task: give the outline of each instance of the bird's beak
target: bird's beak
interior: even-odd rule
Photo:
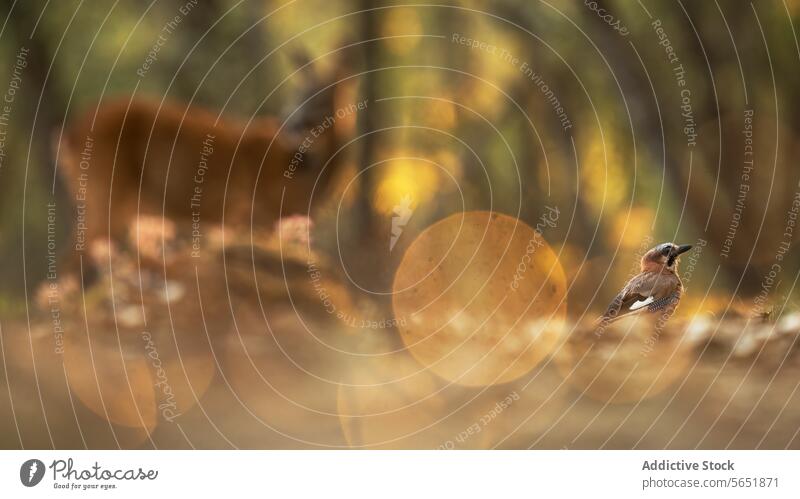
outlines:
[[[673,253],[673,256],[677,256],[688,251],[692,248],[692,245],[681,245],[676,248]]]

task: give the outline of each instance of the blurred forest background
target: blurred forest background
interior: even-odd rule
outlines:
[[[350,102],[368,102],[357,114],[353,140],[342,143],[344,162],[335,184],[312,216],[314,249],[334,268],[336,295],[346,296],[359,319],[387,320],[396,271],[413,240],[435,222],[462,211],[489,210],[509,215],[540,230],[564,272],[567,320],[575,323],[596,317],[630,276],[642,252],[663,241],[696,245],[682,266],[687,293],[678,312],[683,324],[743,320],[759,314],[769,328],[794,328],[800,267],[792,213],[800,192],[800,89],[798,85],[800,2],[793,0],[757,1],[456,1],[435,5],[412,2],[348,1],[163,0],[150,2],[82,0],[3,1],[0,7],[0,91],[11,88],[21,49],[26,55],[7,121],[0,121],[4,153],[0,167],[0,253],[3,257],[0,304],[6,360],[14,351],[13,330],[30,358],[35,347],[28,345],[38,286],[47,279],[48,202],[58,205],[56,247],[70,246],[71,200],[56,172],[51,134],[104,99],[135,94],[184,102],[246,121],[257,116],[286,117],[301,104],[309,75],[352,83]],[[646,422],[671,407],[677,394],[654,407],[609,411],[577,444],[569,430],[547,432],[565,406],[555,407],[545,388],[527,406],[515,401],[524,392],[488,382],[487,408],[511,397],[503,406],[518,407],[521,415],[464,446],[797,446],[797,433],[765,440],[779,425],[745,426],[756,409],[745,406],[737,416],[711,415],[713,423],[684,425],[699,406],[734,406],[760,390],[748,383],[715,401],[694,392],[663,438]],[[156,424],[133,416],[128,401],[110,401],[90,395],[77,397],[97,416],[113,404],[123,416],[111,417],[113,437],[53,440],[38,375],[21,399],[35,400],[28,433],[7,423],[3,446],[187,446],[277,446],[352,445],[359,437],[368,447],[369,431],[317,420],[344,410],[370,410],[343,395],[300,383],[290,386],[315,401],[327,397],[335,409],[316,408],[307,423],[319,432],[285,440],[255,440],[234,424],[219,432],[231,438],[200,437],[190,431],[153,437]],[[380,432],[374,440],[402,446],[440,446],[472,424],[459,420],[435,438],[401,442]],[[76,401],[60,406],[76,378],[53,389],[52,413],[72,407],[66,427],[97,425],[73,415]],[[178,14],[183,20],[166,36],[145,76],[138,73],[168,21]],[[269,422],[293,435],[292,420],[303,420],[289,409]],[[792,386],[777,388],[776,407],[796,407]],[[389,248],[398,207],[411,210],[400,235]],[[602,437],[626,422],[645,426],[610,442]],[[587,415],[574,426],[585,429],[606,404],[572,412]],[[355,342],[387,341],[378,350],[388,352],[403,346],[396,336]],[[399,416],[381,423],[380,428],[427,423]],[[239,394],[252,417],[265,398]],[[482,400],[461,386],[453,398],[480,405]],[[702,376],[713,385],[721,368],[712,367]],[[531,414],[550,414],[535,428],[529,427]],[[718,435],[710,429],[721,420],[733,425]],[[730,333],[738,346],[744,325],[735,325]],[[772,422],[787,416],[789,429],[799,420],[776,411]],[[211,411],[197,416],[205,424],[217,422]],[[438,393],[436,376],[423,391]],[[221,292],[205,303],[225,302]],[[325,373],[338,372],[339,364],[325,366]],[[387,377],[415,368],[404,365]],[[222,282],[221,274],[212,274],[209,282]],[[192,404],[202,395],[190,389]]]
[[[67,202],[57,181],[53,192],[54,165],[49,137],[66,120],[105,98],[132,93],[163,96],[243,117],[285,113],[296,100],[299,75],[285,79],[297,69],[287,53],[303,50],[322,67],[345,60],[363,95],[375,101],[359,118],[361,130],[382,130],[356,142],[362,165],[398,157],[426,157],[436,164],[397,160],[367,173],[371,208],[385,217],[403,195],[410,194],[424,212],[447,213],[460,203],[454,181],[469,177],[462,194],[466,208],[493,208],[534,224],[546,205],[556,206],[568,217],[548,232],[547,240],[561,247],[566,269],[610,270],[618,283],[627,272],[632,254],[649,234],[656,241],[709,241],[710,247],[691,283],[698,288],[733,289],[744,296],[757,293],[782,236],[788,209],[797,187],[798,118],[792,112],[800,96],[793,74],[799,61],[792,23],[798,12],[794,2],[653,2],[648,8],[635,2],[599,2],[631,33],[623,37],[582,2],[498,2],[484,6],[462,1],[439,7],[398,7],[370,2],[246,2],[203,0],[170,36],[144,79],[136,74],[169,17],[185,3],[89,2],[10,2],[3,10],[2,79],[9,82],[19,48],[30,48],[29,61],[6,133],[2,183],[2,252],[8,262],[20,262],[23,219],[29,262],[37,262],[46,241],[45,203],[53,199]],[[728,257],[719,257],[735,211],[742,171],[744,110],[754,109],[755,166],[737,234]],[[687,146],[680,90],[650,17],[660,19],[686,74],[697,145]],[[11,265],[4,270],[2,308],[19,310],[23,270],[32,284],[44,277],[44,265]],[[562,105],[572,126],[566,131],[544,91],[519,68],[527,62]],[[490,51],[451,41],[455,33],[494,47]],[[796,275],[800,259],[786,262],[784,276]],[[411,221],[422,227],[431,221],[420,211]],[[788,294],[792,280],[783,279],[776,292]],[[503,58],[502,51],[519,60],[516,65]]]

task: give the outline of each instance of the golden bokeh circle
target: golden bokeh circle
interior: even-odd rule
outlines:
[[[566,311],[566,277],[556,255],[540,232],[513,217],[486,211],[472,211],[449,216],[423,231],[410,246],[397,270],[393,285],[393,307],[402,340],[413,357],[436,374],[450,381],[469,386],[483,386],[507,382],[518,378],[528,372],[550,353],[560,340]]]

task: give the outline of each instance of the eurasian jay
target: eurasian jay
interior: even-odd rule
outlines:
[[[623,316],[636,313],[661,314],[663,320],[668,319],[676,308],[683,292],[683,285],[677,273],[679,255],[691,249],[692,245],[683,245],[679,246],[668,242],[659,245],[649,250],[641,259],[641,272],[630,280],[613,300],[599,320],[599,325],[605,325]]]

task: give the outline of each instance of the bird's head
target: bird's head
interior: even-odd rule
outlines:
[[[642,271],[654,270],[664,268],[675,271],[679,256],[692,248],[692,245],[676,245],[670,242],[659,244],[659,245],[651,249],[642,257],[641,264]]]

